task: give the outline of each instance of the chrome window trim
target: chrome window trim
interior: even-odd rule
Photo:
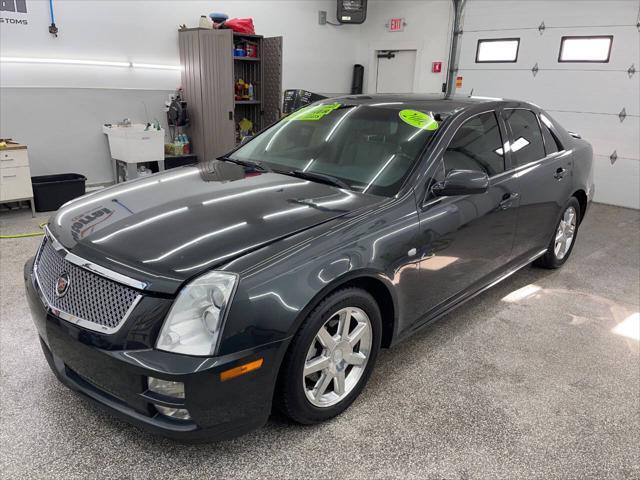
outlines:
[[[499,174],[489,177],[490,181],[507,175],[508,174],[516,174],[523,170],[533,167],[533,166],[554,158],[567,155],[571,153],[572,151],[561,150],[563,151],[555,152],[540,159],[532,161],[528,163],[508,170]]]
[[[494,180],[499,179],[508,175],[512,176],[517,174],[521,171],[526,170],[538,164],[540,164],[548,160],[558,157],[569,155],[574,151],[572,150],[561,150],[563,151],[553,153],[545,157],[506,171],[496,175],[489,177],[490,182],[490,186],[492,186]],[[424,203],[423,208],[425,208],[435,203],[439,202],[443,199],[450,198],[449,196],[443,196],[427,201],[429,202]]]
[[[84,269],[118,283],[140,290],[145,290],[148,284],[111,270],[84,259],[70,252],[55,239],[46,225],[44,228],[45,234],[50,241],[55,250],[66,260]]]

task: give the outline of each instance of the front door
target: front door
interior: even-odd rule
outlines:
[[[419,275],[422,292],[419,308],[429,317],[448,306],[462,295],[475,291],[510,261],[515,230],[519,197],[516,179],[506,171],[502,134],[495,112],[490,111],[473,116],[460,125],[440,159],[432,167],[431,181],[441,181],[449,170],[481,170],[490,177],[490,185],[487,193],[468,195],[441,197],[427,196],[420,212],[420,250]]]

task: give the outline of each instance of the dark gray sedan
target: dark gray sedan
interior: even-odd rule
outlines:
[[[545,268],[558,268],[569,259],[582,220],[594,193],[591,145],[565,130],[537,106],[522,102],[493,99],[446,99],[422,96],[348,96],[320,102],[292,114],[219,159],[139,179],[77,199],[61,208],[48,224],[46,236],[36,256],[24,267],[27,295],[45,355],[59,380],[134,424],[174,438],[197,440],[231,437],[263,425],[275,405],[283,414],[300,423],[320,422],[341,413],[358,397],[371,373],[380,347],[389,347],[531,262]]]

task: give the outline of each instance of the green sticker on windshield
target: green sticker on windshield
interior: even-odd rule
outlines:
[[[298,111],[293,113],[288,119],[292,120],[311,121],[316,121],[321,119],[333,111],[339,108],[341,104],[337,102],[336,103],[323,105],[315,105],[306,107]]]
[[[437,122],[433,117],[428,114],[415,110],[410,109],[400,110],[399,114],[400,118],[406,123],[412,126],[417,128],[426,130],[431,131],[437,130],[439,126]]]

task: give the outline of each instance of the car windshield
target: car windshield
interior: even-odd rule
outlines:
[[[438,124],[430,112],[380,106],[350,105],[334,102],[311,105],[295,112],[282,120],[228,156],[232,161],[257,163],[272,170],[290,174],[313,176],[320,181],[329,181],[353,190],[376,195],[391,196],[398,191],[425,144],[437,130]]]

